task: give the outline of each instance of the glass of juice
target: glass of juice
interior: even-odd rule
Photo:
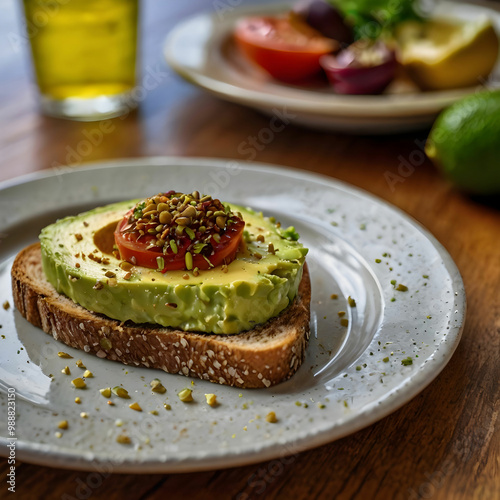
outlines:
[[[40,93],[40,104],[42,112],[48,115],[85,121],[97,120],[122,115],[135,106],[132,92],[136,83],[137,28],[138,22],[138,0],[23,0],[28,34],[30,41],[36,78]]]

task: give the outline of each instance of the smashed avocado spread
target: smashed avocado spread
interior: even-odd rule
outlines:
[[[166,227],[177,228],[174,224],[165,224],[155,232],[146,230],[144,234],[155,238],[145,237],[144,250],[156,252],[154,261],[156,265],[140,265],[135,257],[139,253],[123,255],[115,234],[120,224],[125,228],[127,220],[133,227],[135,215],[141,224],[148,199],[122,202],[94,209],[76,216],[66,217],[43,229],[40,236],[43,268],[48,281],[60,292],[87,309],[123,322],[148,323],[185,330],[221,334],[232,334],[251,329],[277,315],[287,307],[295,297],[300,283],[307,250],[297,241],[298,235],[293,228],[282,229],[279,224],[250,209],[226,203],[219,207],[219,214],[209,220],[197,214],[199,221],[186,224],[176,237],[164,235]],[[239,233],[238,247],[219,260],[213,257],[223,248],[218,246],[232,231],[234,240]],[[195,224],[207,224],[206,235],[203,239]],[[189,226],[194,227],[195,237],[186,239],[184,233]],[[170,215],[176,220],[184,215],[172,211]],[[175,195],[171,192],[166,194],[169,203]],[[218,231],[212,230],[212,222],[220,227]],[[203,259],[206,265],[194,266]],[[208,239],[216,233],[221,238]],[[171,217],[165,214],[163,221]]]

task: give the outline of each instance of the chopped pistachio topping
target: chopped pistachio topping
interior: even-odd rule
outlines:
[[[106,398],[112,397],[111,396],[111,388],[107,387],[109,388],[104,388],[99,390],[100,394]]]
[[[131,442],[130,437],[129,437],[126,435],[121,434],[117,436],[116,441],[121,444],[130,444]]]
[[[165,266],[165,262],[163,257],[162,256],[158,256],[156,259],[159,272],[163,270]]]
[[[73,386],[77,388],[82,389],[86,387],[86,385],[85,381],[81,378],[77,378],[73,380],[72,381]]]
[[[93,378],[93,373],[88,370],[86,370],[83,375],[84,378]]]
[[[58,427],[60,429],[68,429],[69,426],[67,420],[63,420],[59,422]]]
[[[150,382],[151,390],[154,392],[158,393],[163,394],[166,392],[166,388],[164,387],[159,379],[155,379]]]
[[[401,361],[401,364],[404,366],[408,366],[413,364],[413,361],[411,357],[407,357]]]
[[[66,375],[70,375],[71,374],[70,370],[68,366],[65,366],[61,371],[62,373]]]
[[[62,433],[60,432],[56,432],[55,435],[56,439],[57,437],[58,439],[62,437]]]
[[[193,401],[192,392],[192,390],[187,388],[181,390],[178,394],[179,399],[183,402],[189,402]]]
[[[340,322],[341,326],[346,327],[348,327],[349,323],[349,320],[346,318],[341,318]]]
[[[193,267],[193,260],[192,255],[190,252],[186,252],[185,257],[185,265],[187,270],[191,270]]]
[[[280,231],[282,237],[289,240],[296,241],[299,239],[299,235],[293,226],[290,226],[284,230]]]
[[[76,404],[81,404],[81,399],[80,397],[76,397],[75,400],[74,400]]]
[[[80,368],[85,369],[86,367],[83,363],[81,359],[78,359],[75,364],[76,364],[76,366]]]
[[[353,299],[350,295],[348,298],[348,302],[349,306],[353,308],[354,307],[356,307],[356,303],[355,299]]]
[[[58,352],[58,356],[61,358],[70,359],[74,358],[73,357],[67,353],[63,352]]]
[[[88,418],[88,413],[86,412],[81,412],[80,415],[80,417],[85,419]]]
[[[164,405],[164,407],[167,411],[171,410],[171,405],[167,403],[164,403],[163,407]]]
[[[405,292],[408,291],[408,287],[402,284],[398,284],[398,286],[396,288],[397,291]]]
[[[149,413],[156,416],[157,414],[158,416],[158,411],[156,410],[153,410],[149,411]]]
[[[142,412],[142,408],[140,406],[137,402],[135,402],[131,404],[130,403],[129,408],[130,408],[136,411]]]
[[[207,404],[210,406],[215,407],[217,404],[216,395],[211,393],[212,394],[205,394]]]
[[[100,290],[104,288],[104,286],[102,282],[98,280],[93,287],[93,289],[98,290]]]
[[[270,423],[275,423],[277,422],[277,418],[275,413],[273,410],[266,415],[266,421]]]
[[[112,392],[119,397],[125,399],[130,399],[130,397],[127,390],[119,386],[116,386],[112,388]]]

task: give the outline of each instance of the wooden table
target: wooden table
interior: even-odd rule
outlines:
[[[77,486],[89,480],[89,473],[54,469],[22,463],[17,464],[17,499],[82,498],[133,499],[210,498],[247,498],[472,499],[496,499],[500,489],[499,362],[500,304],[498,298],[500,278],[500,214],[497,207],[473,200],[455,191],[427,161],[390,187],[387,172],[398,175],[398,164],[419,149],[415,141],[425,140],[426,133],[381,137],[362,137],[314,131],[291,125],[276,135],[274,141],[257,152],[256,160],[327,174],[365,189],[403,209],[427,227],[449,251],[463,274],[468,296],[468,317],[462,340],[450,363],[432,384],[403,408],[381,421],[344,439],[297,455],[278,468],[275,461],[233,469],[177,475],[113,475],[95,479],[90,490],[77,492]],[[98,145],[75,155],[79,142],[98,127],[97,123],[79,123],[41,117],[37,112],[34,89],[30,83],[30,66],[26,43],[16,46],[16,36],[22,34],[17,2],[13,0],[0,3],[0,34],[3,42],[0,54],[0,180],[70,162],[77,168],[84,161],[154,155],[202,156],[242,159],[237,145],[268,125],[268,118],[236,105],[221,102],[175,77],[163,64],[160,45],[166,33],[179,19],[208,6],[201,0],[182,2],[143,1],[143,67],[157,67],[161,74],[159,85],[147,94],[137,113],[113,121],[114,128]],[[7,461],[0,460],[1,493],[6,492]]]

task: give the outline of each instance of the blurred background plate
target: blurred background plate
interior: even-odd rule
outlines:
[[[310,88],[287,85],[274,80],[248,63],[238,51],[232,39],[232,32],[238,19],[251,15],[271,15],[287,12],[291,4],[258,4],[247,7],[227,9],[222,12],[196,15],[182,22],[170,33],[164,45],[164,55],[171,67],[183,78],[223,99],[248,106],[270,115],[277,109],[293,117],[294,122],[316,128],[347,132],[380,134],[409,131],[430,126],[439,112],[462,97],[477,91],[476,87],[445,91],[423,92],[417,91],[413,86],[403,83],[393,85],[389,92],[383,95],[367,96],[343,96],[334,94],[326,85]],[[500,10],[491,3],[444,2],[437,4],[435,13],[468,20],[482,16],[488,16],[500,32]],[[482,87],[495,88],[500,86],[500,69],[498,65],[488,82],[480,82]]]

